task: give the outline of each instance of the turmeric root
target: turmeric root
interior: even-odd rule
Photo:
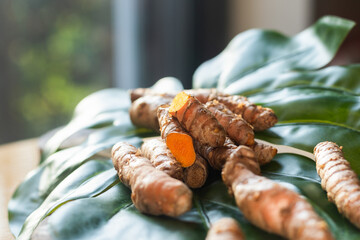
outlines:
[[[214,223],[215,224],[212,224],[208,232],[205,240],[244,240],[245,238],[243,233],[237,222],[233,218],[225,217],[227,218],[222,218]]]
[[[202,144],[206,144],[215,147],[222,146],[225,141],[226,133],[224,129],[210,111],[194,97],[189,95],[184,92],[181,92],[174,98],[171,104],[169,109],[169,113],[176,118],[184,129],[188,131],[193,138],[198,141]]]
[[[255,158],[256,158],[260,166],[264,165],[268,163],[274,158],[277,153],[277,149],[269,145],[268,145],[255,141],[254,145],[251,146],[251,147],[255,154]]]
[[[153,139],[147,140],[142,144],[141,149],[141,153],[144,157],[148,158],[154,167],[159,170],[164,172],[170,176],[177,179],[182,181],[184,178],[184,174],[180,162],[178,162],[167,147],[165,143],[162,139],[155,138]]]
[[[120,180],[132,190],[131,198],[135,206],[139,211],[155,215],[179,216],[189,210],[192,205],[192,192],[184,183],[171,177],[165,173],[154,168],[148,159],[141,156],[141,155],[134,146],[124,142],[118,142],[112,149],[112,158],[113,164],[118,173]]]
[[[183,129],[178,121],[169,114],[169,110],[168,105],[163,105],[158,108],[157,114],[160,127],[161,136],[165,141],[167,146],[170,150],[176,160],[180,162],[182,167],[188,167],[192,165],[196,159],[196,155],[193,144],[193,140],[191,136]]]
[[[129,111],[130,115],[130,118],[132,122],[135,126],[143,127],[153,129],[151,130],[159,131],[159,124],[157,116],[157,109],[160,105],[170,103],[172,99],[171,98],[167,98],[160,96],[154,96],[148,95],[150,96],[145,96],[137,99],[137,100],[133,102]]]
[[[247,122],[253,126],[255,131],[260,131],[265,130],[273,126],[277,123],[277,118],[273,110],[269,108],[265,108],[252,103],[244,96],[233,95],[231,96],[219,96],[215,99],[222,103],[234,113],[242,116]]]
[[[236,144],[241,145],[245,145],[250,146],[254,144],[254,134],[252,126],[245,121],[240,115],[235,114],[229,110],[226,106],[220,103],[216,100],[213,100],[206,102],[205,107],[210,110],[219,122],[224,128],[228,135]]]
[[[242,164],[236,161],[227,161],[223,169],[222,174],[223,181],[228,187],[230,193],[233,193],[237,205],[246,218],[255,225],[266,231],[280,235],[286,238],[299,240],[304,239],[333,239],[331,234],[325,221],[320,218],[313,209],[311,205],[301,196],[287,188],[269,179],[254,174],[250,171]]]
[[[197,152],[201,155],[208,160],[210,166],[217,170],[221,170],[226,161],[232,160],[241,162],[250,170],[256,174],[260,174],[260,167],[255,157],[255,153],[249,147],[243,146],[237,146],[227,137],[225,144],[220,147],[213,147],[205,145],[200,144],[199,142],[195,141],[194,146]]]
[[[342,150],[336,143],[330,142],[321,142],[315,146],[314,151],[317,171],[321,179],[322,188],[327,191],[328,199],[332,202],[334,202],[340,212],[356,226],[360,229],[360,182],[356,173],[351,169],[350,164],[344,157]]]
[[[213,88],[209,89],[192,89],[184,90],[186,93],[197,98],[200,102],[204,104],[211,100],[215,99],[219,96],[229,96],[229,95],[222,93]]]
[[[198,188],[202,187],[205,183],[207,179],[208,175],[208,164],[206,160],[199,155],[197,153],[196,158],[196,159],[193,165],[184,169],[184,180],[185,184],[191,188]]]
[[[139,98],[146,96],[158,96],[166,98],[171,98],[171,99],[175,97],[175,94],[167,93],[161,93],[157,92],[150,88],[136,88],[138,89],[133,89],[129,91],[130,95],[131,102],[133,102]]]

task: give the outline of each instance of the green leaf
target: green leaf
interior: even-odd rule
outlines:
[[[231,41],[221,54],[200,66],[195,72],[193,84],[194,88],[209,87],[217,87],[221,90],[233,94],[233,90],[253,82],[260,82],[266,79],[275,77],[281,73],[288,72],[292,70],[302,70],[317,69],[324,66],[331,61],[337,50],[350,30],[354,27],[354,22],[333,16],[325,16],[320,19],[312,26],[297,35],[293,37],[288,37],[274,31],[260,30],[259,29],[249,30],[238,35]]]
[[[250,100],[264,106],[272,108],[277,114],[279,122],[315,122],[330,123],[360,130],[360,96],[350,94],[336,89],[332,89],[317,87],[311,87],[305,86],[303,87],[290,87],[278,90],[256,94],[249,97]]]
[[[260,80],[247,82],[247,84],[238,84],[227,91],[233,93],[246,95],[253,94],[260,92],[269,91],[294,86],[309,86],[328,87],[355,94],[360,94],[360,64],[353,64],[348,66],[332,66],[322,69],[314,71],[293,71],[284,73],[277,76],[271,76]]]
[[[142,214],[131,204],[131,190],[120,182],[109,158],[110,148],[118,141],[126,141],[139,148],[143,138],[157,135],[153,131],[134,127],[130,122],[128,111],[130,104],[128,92],[118,89],[107,89],[90,95],[78,104],[72,121],[50,138],[43,150],[43,161],[18,188],[9,203],[9,219],[11,230],[18,239],[36,239],[38,231],[53,239],[204,239],[210,225],[221,217],[230,216],[238,221],[248,239],[283,239],[278,236],[261,230],[246,220],[223,184],[219,172],[212,171],[204,187],[194,190],[193,208],[182,216],[175,218]],[[356,173],[360,175],[360,166],[358,144],[360,140],[360,106],[359,91],[360,65],[334,66],[314,71],[330,61],[344,38],[352,27],[353,22],[335,17],[324,17],[306,30],[292,38],[272,31],[252,30],[239,34],[219,56],[201,65],[194,75],[194,87],[217,87],[236,94],[246,94],[251,101],[274,109],[280,122],[269,130],[256,133],[256,137],[276,144],[287,145],[311,152],[317,143],[326,140],[336,142],[343,147],[345,156]],[[327,200],[326,193],[322,190],[313,160],[293,154],[278,154],[273,161],[261,168],[263,175],[298,192],[308,200],[317,212],[328,224],[336,239],[360,239],[360,231],[339,213],[335,205]],[[179,92],[183,87],[175,78],[164,78],[152,88]],[[84,139],[73,146],[62,147],[63,143],[85,130],[89,130]]]

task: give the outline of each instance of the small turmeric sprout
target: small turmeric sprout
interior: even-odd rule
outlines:
[[[167,174],[157,169],[151,164],[150,160],[142,156],[140,152],[133,146],[124,142],[119,142],[112,147],[112,160],[115,168],[122,183],[131,188],[131,198],[136,208],[142,212],[154,215],[163,215],[175,217],[181,215],[191,209],[192,205],[192,192],[183,182],[173,178]]]
[[[178,121],[169,114],[169,105],[163,105],[158,108],[157,115],[159,123],[160,128],[161,136],[165,141],[167,146],[177,161],[179,161],[182,167],[190,167],[195,162],[196,156],[193,144],[193,140],[191,136],[183,129]]]
[[[184,129],[188,131],[191,136],[202,144],[206,144],[214,147],[218,147],[223,145],[225,141],[226,133],[224,129],[210,111],[194,97],[184,92],[180,92],[173,100],[169,108],[169,113],[176,118]]]
[[[341,148],[336,143],[327,141],[325,142],[320,142],[315,146],[314,151],[317,172],[321,179],[322,188],[327,192],[328,199],[332,202],[334,202],[340,212],[347,218],[358,228],[360,228],[360,182],[357,174],[352,170],[349,162],[345,159]]]
[[[264,165],[268,163],[274,158],[277,153],[277,149],[269,145],[265,144],[255,141],[254,145],[251,146],[251,148],[255,153],[255,157],[257,160],[260,166]]]
[[[224,217],[212,224],[208,232],[205,240],[243,240],[246,238],[245,237],[239,225],[235,219],[228,217]]]
[[[295,192],[271,180],[261,176],[256,175],[250,171],[241,163],[237,161],[230,160],[226,162],[222,171],[222,178],[230,193],[233,194],[237,205],[247,220],[267,232],[274,233],[289,239],[304,240],[310,239],[317,240],[333,239],[330,231],[325,221],[319,217],[312,207],[305,199]]]

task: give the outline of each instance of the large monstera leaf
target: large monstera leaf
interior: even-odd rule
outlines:
[[[142,214],[134,208],[130,196],[131,191],[120,182],[108,156],[109,149],[118,141],[126,141],[139,147],[144,137],[155,136],[156,132],[134,127],[129,120],[128,109],[130,105],[128,93],[120,89],[106,89],[88,96],[78,104],[72,121],[52,136],[44,145],[41,165],[32,172],[16,191],[9,204],[9,217],[11,232],[20,239],[38,238],[63,239],[204,239],[211,223],[224,216],[231,216],[238,221],[248,239],[282,239],[275,235],[264,232],[247,221],[235,204],[221,180],[219,172],[213,171],[204,187],[194,191],[193,208],[187,213],[177,218]],[[345,156],[355,171],[360,174],[359,148],[360,138],[360,65],[323,67],[332,59],[342,41],[353,26],[351,21],[334,17],[325,17],[295,37],[289,38],[277,32],[261,30],[252,30],[239,34],[219,56],[201,65],[194,75],[194,87],[216,87],[229,93],[246,95],[254,102],[274,109],[279,119],[279,123],[267,131],[256,133],[256,137],[273,143],[291,146],[310,152],[318,142],[326,140],[334,141],[343,146]],[[302,194],[329,225],[334,236],[338,239],[360,239],[360,232],[339,213],[334,204],[329,202],[321,186],[313,160],[292,154],[279,154],[273,161],[262,168],[262,174]],[[155,87],[168,90],[181,91],[181,84],[173,78],[158,83]]]

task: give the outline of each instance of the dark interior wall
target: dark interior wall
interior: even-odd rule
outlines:
[[[143,1],[143,14],[142,18],[143,24],[143,47],[144,51],[141,65],[145,67],[142,69],[141,80],[142,86],[148,87],[162,77],[171,76],[177,77],[182,81],[185,88],[191,88],[192,80],[192,76],[196,68],[203,62],[217,55],[226,45],[227,27],[226,29],[227,19],[226,17],[227,1],[222,0],[206,1],[205,0],[199,1],[186,0],[178,1],[157,0],[153,1]]]
[[[333,0],[329,0],[325,1],[315,1],[314,6],[314,18],[317,19],[322,16],[327,15],[334,15],[352,20],[357,23],[344,42],[340,48],[335,58],[330,64],[333,65],[343,65],[353,63],[360,63],[360,5],[360,1],[356,0],[347,0],[343,1]]]

